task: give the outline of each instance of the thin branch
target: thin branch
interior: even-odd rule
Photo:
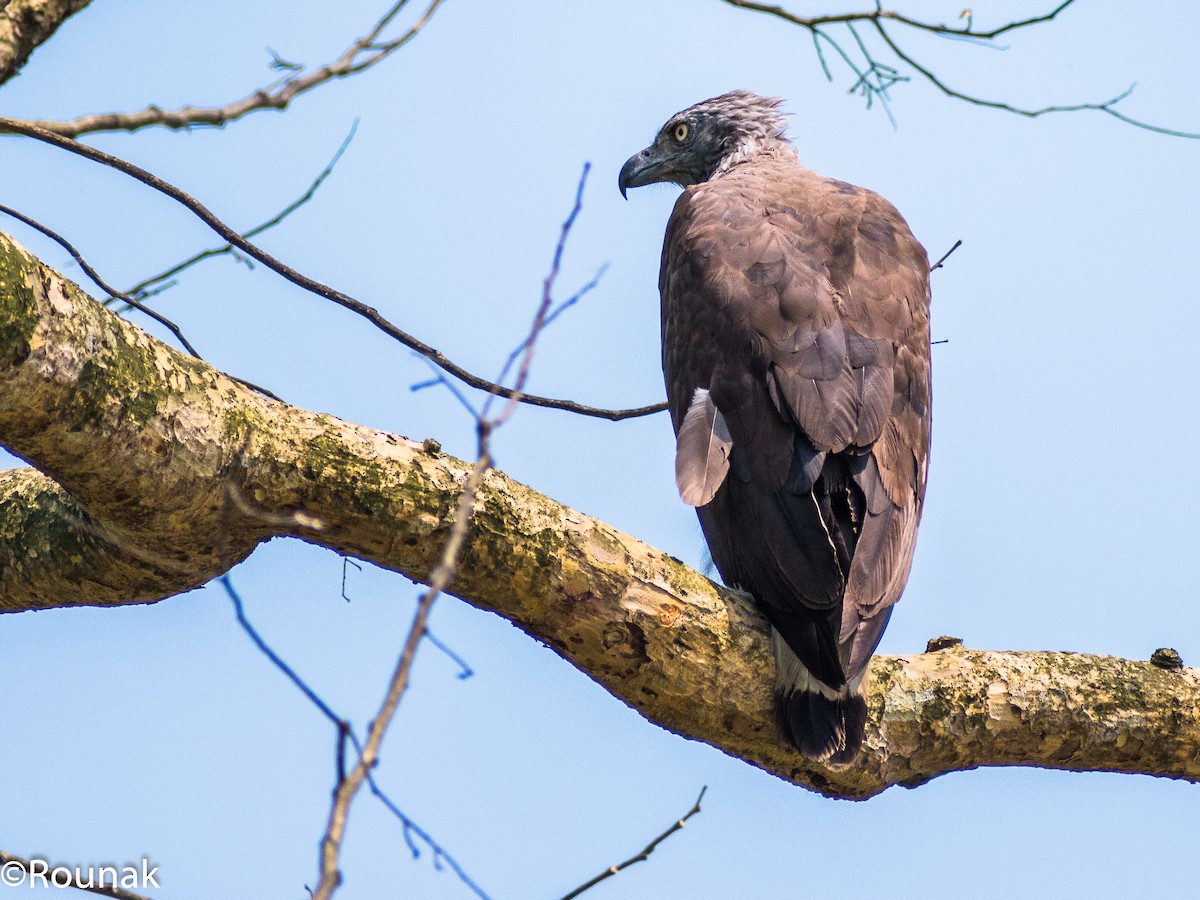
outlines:
[[[269,219],[243,233],[242,237],[248,240],[278,225],[294,212],[309,202],[324,182],[329,177],[354,138],[359,123],[356,119],[347,135],[329,162],[311,183],[305,192]],[[218,256],[236,253],[233,245],[227,243],[220,247],[207,249],[171,266],[158,274],[147,278],[127,289],[124,293],[143,300],[176,283],[173,277],[201,262]]]
[[[582,208],[582,199],[591,165],[585,161],[577,187],[571,211],[561,227],[559,236],[552,258],[551,268],[543,282],[542,296],[526,339],[521,349],[521,364],[517,375],[514,389],[504,410],[493,420],[488,420],[488,412],[495,395],[488,397],[483,409],[480,427],[491,430],[503,424],[515,409],[516,403],[524,399],[523,390],[529,375],[536,341],[550,320],[553,305],[552,291],[558,277],[567,239]],[[597,282],[599,274],[563,306],[569,306]],[[515,354],[510,356],[503,367],[498,380],[503,380],[514,361]]]
[[[1075,1],[1065,0],[1048,13],[1008,23],[990,30],[976,30],[969,14],[962,26],[922,21],[883,8],[877,3],[874,10],[814,16],[798,16],[780,6],[746,0],[722,0],[728,5],[765,14],[808,30],[812,35],[822,69],[831,82],[832,77],[820,43],[822,39],[835,49],[856,77],[850,91],[864,93],[870,107],[874,98],[879,97],[887,110],[885,90],[896,82],[909,79],[876,59],[854,29],[855,23],[871,24],[895,56],[947,96],[975,105],[999,110],[1031,118],[1061,112],[1099,111],[1137,128],[1165,135],[1190,139],[1200,139],[1200,134],[1154,125],[1128,116],[1116,109],[1116,105],[1128,96],[1132,88],[1105,102],[1047,106],[1040,108],[1026,108],[965,93],[950,87],[898,46],[886,25],[894,23],[916,31],[947,38],[965,40],[977,46],[1005,49],[993,42],[1000,35],[1052,21]],[[846,26],[858,47],[864,62],[856,62],[827,30],[828,26]]]
[[[341,596],[348,604],[351,600],[346,591],[347,585],[347,574],[349,565],[353,565],[355,569],[361,571],[363,566],[348,556],[343,556],[343,564],[341,586]]]
[[[1009,23],[988,31],[976,31],[973,27],[973,19],[968,18],[966,25],[958,27],[912,19],[900,13],[883,9],[878,3],[875,10],[822,15],[806,17],[794,14],[779,6],[745,0],[722,0],[732,6],[766,14],[810,30],[823,26],[865,22],[894,21],[914,29],[935,34],[991,40],[1007,32],[1051,21],[1060,13],[1073,4],[1075,0],[1065,0],[1049,13]]]
[[[380,708],[370,725],[356,765],[337,784],[321,848],[319,882],[313,893],[314,900],[330,900],[341,882],[339,860],[350,808],[355,796],[378,762],[381,744],[409,684],[413,664],[421,641],[428,636],[428,620],[436,600],[455,579],[481,485],[493,465],[490,447],[491,436],[516,409],[529,375],[535,346],[552,306],[552,288],[557,278],[566,241],[582,205],[582,195],[590,166],[585,164],[576,193],[572,210],[562,227],[549,274],[544,281],[542,296],[523,348],[523,355],[508,402],[498,415],[489,418],[489,409],[494,396],[489,398],[477,420],[477,459],[466,479],[456,505],[449,534],[425,591],[419,599],[416,613]],[[460,876],[481,898],[486,895],[460,871]]]
[[[690,818],[701,812],[701,803],[708,786],[703,786],[693,807],[683,816],[652,841],[636,855],[619,864],[612,866],[589,881],[564,896],[561,900],[571,900],[603,881],[617,874],[633,864],[644,861],[649,857],[660,844],[676,832],[682,829]]]
[[[243,602],[227,574],[218,579],[234,606],[235,614],[240,625],[255,645],[305,696],[336,728],[338,736],[338,782],[344,783],[346,778],[344,746],[348,741],[357,752],[360,762],[365,751],[349,722],[338,715],[271,647],[251,624],[245,615]],[[370,790],[401,823],[404,838],[415,858],[420,857],[420,849],[412,842],[412,835],[416,834],[430,848],[436,860],[449,866],[463,882],[479,896],[488,899],[455,859],[430,835],[400,809],[376,783],[372,774],[368,771],[367,778]]]
[[[368,775],[367,782],[369,790],[388,810],[402,822],[404,839],[414,859],[420,857],[420,850],[412,839],[412,835],[416,835],[432,850],[435,868],[440,868],[444,862],[465,885],[482,900],[489,900],[488,896],[467,874],[456,860],[448,854],[419,826],[404,814],[387,795],[380,790],[374,776]]]
[[[202,204],[184,191],[131,163],[29,123],[0,116],[0,131],[27,136],[123,172],[184,206],[227,242],[297,286],[343,307],[365,319],[385,334],[421,355],[465,384],[493,395],[512,400],[519,392],[475,375],[454,363],[441,352],[404,331],[385,318],[374,308],[332,287],[310,278],[291,268],[244,238],[220,220]],[[666,409],[665,402],[636,408],[617,410],[591,407],[573,402],[520,393],[519,402],[615,421],[657,413]]]
[[[66,871],[70,874],[70,882],[67,886],[94,894],[119,900],[151,900],[144,895],[133,892],[115,885],[98,885],[90,883],[91,879],[85,880],[74,870],[84,868],[65,865],[52,866],[48,868]],[[24,884],[33,889],[32,881],[26,882],[26,878],[32,879],[35,865],[33,861],[0,850],[0,870],[5,873],[1,884],[10,887],[17,887]],[[42,874],[50,876],[48,871]],[[100,867],[90,867],[95,870]],[[18,874],[22,869],[24,874]]]
[[[1200,134],[1162,127],[1131,118],[1118,111],[1115,107],[1133,92],[1135,84],[1109,100],[1099,103],[1082,103],[1070,105],[1055,105],[1038,108],[1024,108],[997,101],[988,100],[961,92],[950,87],[900,48],[893,38],[879,22],[874,22],[876,30],[899,59],[909,65],[945,95],[974,105],[1001,110],[1029,118],[1036,118],[1050,113],[1092,111],[1102,112],[1140,129],[1175,137],[1200,140]]]
[[[378,713],[371,722],[356,763],[337,784],[321,848],[320,879],[313,893],[314,900],[329,900],[342,881],[338,863],[351,803],[378,763],[381,744],[408,686],[417,649],[426,631],[428,619],[435,601],[451,580],[464,544],[479,485],[492,463],[485,447],[467,479],[457,505],[453,524],[439,563],[430,580],[428,589],[420,596],[415,616]],[[478,896],[486,898],[486,894],[455,865],[456,872]]]
[[[456,677],[460,680],[465,680],[474,676],[474,671],[464,658],[426,627],[424,639],[435,647],[456,664],[460,669]]]
[[[176,110],[165,110],[153,104],[140,112],[85,115],[68,121],[36,120],[27,123],[64,136],[77,137],[83,134],[110,131],[133,132],[147,127],[160,126],[175,130],[200,126],[220,127],[256,111],[265,110],[284,111],[296,97],[332,80],[354,75],[373,67],[412,40],[426,25],[443,0],[433,0],[414,24],[399,37],[382,43],[378,42],[380,35],[407,4],[409,0],[398,0],[373,27],[370,32],[352,43],[339,58],[306,74],[297,71],[232,103],[223,106],[201,108],[186,106]],[[272,50],[275,69],[296,70],[296,63],[283,63]]]
[[[942,268],[945,262],[963,243],[961,239],[958,239],[937,261],[937,262],[929,268],[930,273],[936,270]]]
[[[118,291],[107,284],[71,243],[48,227],[16,210],[0,204],[0,212],[18,220],[31,227],[58,244],[69,253],[80,268],[94,283],[110,296],[127,304],[127,308],[135,309],[161,324],[171,332],[191,357],[200,360],[204,359],[185,337],[181,329],[174,322],[155,310],[146,306],[133,297]],[[272,399],[280,399],[276,394],[258,385],[235,376],[229,375],[233,380]]]
[[[224,575],[218,580],[233,605],[238,623],[250,638],[260,652],[264,654],[304,695],[328,719],[341,730],[349,731],[349,723],[334,712],[328,705],[266,642],[245,616],[243,601],[235,589],[229,575]]]
[[[464,410],[470,414],[472,418],[478,418],[480,414],[478,409],[457,385],[431,360],[417,354],[428,366],[433,371],[434,377],[423,381],[411,384],[409,390],[415,392],[439,385],[443,386],[453,397]]]
[[[132,297],[111,287],[83,257],[77,249],[64,238],[46,226],[16,210],[4,205],[0,205],[0,212],[22,222],[58,244],[69,253],[81,270],[103,291],[112,297],[124,302],[166,327],[193,358],[202,359],[199,353],[184,336],[181,329],[172,321],[155,310],[144,306]]]

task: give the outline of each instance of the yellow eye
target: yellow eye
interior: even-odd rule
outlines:
[[[676,141],[679,142],[683,142],[689,136],[689,126],[685,123],[680,123],[675,126],[673,134]]]

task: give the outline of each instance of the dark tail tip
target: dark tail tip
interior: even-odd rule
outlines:
[[[866,698],[857,694],[831,699],[820,693],[804,690],[797,690],[777,697],[776,709],[780,732],[804,755],[815,761],[837,766],[850,764],[858,757],[864,737],[866,718]]]

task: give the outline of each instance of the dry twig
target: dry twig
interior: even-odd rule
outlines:
[[[163,270],[157,274],[144,279],[128,289],[123,293],[143,301],[175,285],[175,277],[191,267],[211,258],[236,253],[234,246],[227,243],[222,246],[204,250]],[[358,123],[356,119],[346,137],[326,166],[312,181],[305,192],[269,219],[242,233],[242,237],[248,240],[278,225],[312,199],[325,180],[329,177],[354,138]],[[104,305],[109,306],[113,302],[111,297]],[[125,308],[118,311],[123,313]]]
[[[454,511],[452,525],[438,563],[432,571],[427,589],[419,599],[416,614],[379,711],[373,719],[355,765],[336,786],[328,823],[321,843],[320,878],[312,896],[317,900],[329,900],[342,880],[338,864],[351,802],[378,762],[380,746],[408,685],[417,650],[423,638],[427,636],[429,615],[438,596],[448,588],[455,577],[482,482],[493,464],[490,448],[490,437],[514,412],[529,374],[535,345],[552,307],[552,289],[558,275],[565,243],[582,205],[582,194],[590,167],[585,165],[578,187],[573,208],[563,225],[553,258],[551,269],[544,282],[542,297],[524,345],[520,364],[508,401],[500,413],[493,417],[488,415],[494,395],[489,398],[477,420],[477,459],[466,479]]]
[[[207,126],[219,127],[259,110],[285,110],[296,97],[332,80],[354,75],[373,67],[412,40],[428,22],[443,0],[433,0],[413,25],[396,39],[380,42],[380,36],[407,4],[409,0],[398,0],[375,24],[369,32],[352,43],[339,58],[306,74],[294,64],[282,64],[276,54],[276,67],[291,70],[287,76],[236,101],[220,107],[199,107],[185,106],[176,110],[165,110],[153,104],[140,112],[92,114],[66,121],[32,120],[27,123],[61,135],[74,138],[84,134],[109,131],[131,132],[154,126],[179,129]]]
[[[187,339],[178,325],[160,313],[146,306],[134,297],[116,290],[109,285],[84,258],[76,248],[64,238],[48,227],[16,210],[0,204],[0,212],[22,222],[58,244],[70,254],[76,263],[87,276],[113,299],[124,302],[127,308],[136,309],[166,327],[192,357],[199,360],[204,359]],[[273,399],[279,399],[273,392],[248,381],[231,375],[231,379]]]
[[[330,286],[303,275],[244,238],[219,219],[201,203],[186,192],[129,162],[21,120],[0,117],[0,133],[20,134],[61,148],[124,173],[181,204],[227,242],[297,286],[345,308],[366,320],[382,332],[427,359],[441,369],[469,386],[510,400],[615,421],[652,414],[665,410],[665,402],[629,409],[616,410],[592,407],[569,401],[526,394],[474,375],[453,362],[440,351],[402,330],[380,314],[376,309]]]
[[[1138,128],[1166,135],[1200,140],[1200,134],[1154,125],[1126,115],[1115,108],[1131,94],[1132,87],[1107,101],[1028,108],[988,99],[951,88],[901,47],[889,26],[898,25],[913,31],[998,49],[1006,49],[995,42],[1000,35],[1052,21],[1075,1],[1064,0],[1048,13],[1007,23],[992,29],[976,29],[969,10],[964,11],[964,25],[955,26],[918,20],[884,8],[878,0],[873,10],[802,17],[779,6],[748,0],[724,0],[728,5],[765,14],[803,28],[811,34],[821,67],[828,80],[834,79],[825,57],[825,46],[831,49],[853,73],[855,79],[849,91],[865,97],[869,109],[877,99],[888,113],[888,90],[897,83],[912,80],[896,67],[880,60],[855,29],[856,23],[871,26],[898,61],[949,97],[975,105],[1033,118],[1056,112],[1098,111]],[[858,54],[847,48],[829,29],[843,26],[850,35]]]
[[[335,727],[337,732],[337,770],[339,785],[346,779],[346,745],[351,744],[361,760],[364,748],[348,721],[339,716],[273,649],[251,624],[245,614],[244,604],[227,574],[220,579],[223,588],[233,604],[239,624],[257,647],[305,696]],[[401,823],[404,839],[415,858],[420,856],[420,850],[413,839],[414,834],[430,849],[437,863],[447,865],[467,887],[483,900],[488,900],[487,896],[470,877],[453,856],[412,819],[404,813],[378,785],[372,773],[368,772],[366,776],[370,790]]]
[[[595,877],[564,896],[561,900],[571,900],[608,878],[613,876],[632,865],[646,860],[660,844],[676,832],[682,829],[690,818],[701,812],[701,802],[707,789],[705,785],[701,790],[693,807],[684,815],[653,840],[636,855],[619,864],[610,867]]]

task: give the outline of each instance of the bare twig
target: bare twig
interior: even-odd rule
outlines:
[[[942,267],[945,262],[963,243],[961,239],[957,239],[951,248],[939,258],[935,264],[930,267],[930,273]]]
[[[464,544],[479,485],[492,464],[485,447],[466,481],[455,511],[453,524],[439,563],[432,574],[428,588],[419,599],[415,616],[378,713],[373,719],[355,765],[338,780],[325,832],[321,842],[320,878],[313,894],[314,900],[328,900],[340,884],[339,856],[353,799],[378,763],[381,744],[408,685],[417,649],[426,631],[428,619],[435,601],[451,580]],[[486,896],[472,881],[464,879],[480,897]]]
[[[495,430],[503,425],[521,400],[523,389],[529,375],[535,346],[552,306],[552,288],[557,278],[566,241],[582,205],[582,195],[590,167],[585,165],[578,186],[572,211],[564,223],[556,246],[550,271],[543,284],[542,297],[523,347],[523,353],[513,387],[501,412],[492,418],[488,415],[494,396],[489,397],[477,419],[477,460],[468,474],[454,511],[451,528],[438,563],[431,573],[427,589],[419,599],[416,613],[381,706],[371,723],[357,762],[336,787],[325,834],[321,842],[320,879],[313,893],[314,900],[328,900],[340,884],[339,858],[350,808],[355,796],[378,761],[380,746],[410,681],[412,666],[421,641],[428,636],[428,620],[437,597],[448,588],[455,577],[481,484],[493,464],[490,448],[490,439]],[[479,895],[484,896],[477,887],[468,882]]]
[[[512,400],[519,392],[475,375],[454,363],[442,353],[399,328],[384,317],[374,308],[336,289],[303,275],[248,241],[220,220],[200,202],[182,190],[133,164],[88,146],[20,120],[0,117],[0,132],[24,135],[66,150],[124,173],[183,205],[227,242],[297,286],[345,308],[365,319],[385,334],[421,355],[468,386]],[[591,407],[573,402],[520,393],[519,402],[615,421],[648,415],[667,409],[664,402],[636,408],[616,410]]]
[[[63,865],[60,869],[70,873],[70,882],[68,886],[84,891],[118,900],[150,900],[150,898],[114,885],[99,885],[83,879],[74,871],[74,867]],[[0,863],[8,872],[13,867],[19,867],[24,870],[25,877],[30,877],[34,870],[34,863],[29,860],[0,850]],[[6,876],[3,883],[7,885],[21,884],[14,879]],[[29,888],[34,886],[29,882]]]
[[[256,646],[306,697],[335,727],[337,734],[337,771],[339,784],[346,780],[345,751],[347,742],[353,747],[361,760],[364,749],[349,722],[341,717],[276,653],[251,624],[245,615],[243,602],[227,574],[221,577],[220,582],[234,606],[236,616],[240,625]],[[400,809],[377,784],[372,774],[368,772],[367,779],[370,790],[401,823],[403,836],[415,859],[420,856],[420,850],[413,841],[414,834],[430,848],[436,863],[447,865],[474,893],[487,900],[484,894],[452,855]]]
[[[325,167],[311,183],[304,193],[269,219],[243,233],[242,237],[248,240],[276,226],[314,197],[316,192],[331,174],[355,136],[358,124],[357,119],[336,152]],[[220,247],[207,249],[171,266],[165,270],[138,283],[127,289],[125,293],[140,300],[144,300],[173,285],[173,277],[204,260],[236,252],[232,244],[227,243]]]
[[[947,96],[979,106],[996,109],[1030,118],[1036,118],[1050,113],[1065,112],[1096,111],[1104,113],[1133,126],[1145,130],[1170,136],[1200,140],[1200,134],[1162,127],[1134,119],[1118,111],[1115,107],[1132,93],[1134,85],[1105,102],[1047,106],[1039,108],[1024,108],[997,101],[993,101],[964,93],[949,87],[929,70],[903,51],[879,22],[874,22],[876,30],[898,59],[906,63]]]
[[[965,93],[949,87],[930,70],[900,48],[888,25],[898,25],[915,31],[995,49],[1006,49],[995,42],[1001,35],[1052,21],[1075,1],[1064,0],[1048,13],[1011,22],[989,30],[975,29],[973,17],[967,11],[962,26],[918,20],[883,8],[878,0],[872,10],[813,16],[798,16],[780,6],[748,0],[724,0],[728,5],[765,14],[805,29],[812,35],[821,67],[828,80],[834,80],[822,47],[822,40],[835,50],[856,78],[849,91],[865,96],[869,108],[878,97],[891,119],[886,92],[896,82],[909,80],[909,76],[900,74],[897,69],[878,60],[854,28],[855,23],[871,25],[897,59],[909,67],[947,96],[972,104],[1032,118],[1059,112],[1099,111],[1138,128],[1166,135],[1200,140],[1200,134],[1154,125],[1128,116],[1114,108],[1131,93],[1132,88],[1104,102],[1026,108]],[[844,27],[849,33],[862,59],[854,58],[828,30],[832,27]]]
[[[746,0],[724,0],[728,5],[764,13],[810,30],[824,26],[865,22],[894,21],[917,30],[940,35],[991,40],[1007,32],[1050,21],[1072,4],[1075,0],[1065,0],[1049,13],[1009,23],[989,31],[974,31],[972,19],[968,18],[965,26],[957,27],[915,20],[900,13],[883,9],[877,1],[876,8],[868,11],[820,15],[808,17],[793,14],[779,6]]]
[[[108,285],[73,245],[64,238],[46,226],[10,207],[0,205],[0,212],[20,221],[57,243],[67,251],[85,274],[110,297],[125,302],[128,308],[136,309],[164,326],[173,334],[189,355],[196,359],[204,359],[185,337],[181,329],[172,321],[155,310],[146,306],[133,297],[118,291]],[[281,399],[272,392],[258,385],[230,374],[230,378],[263,395],[277,400]]]
[[[503,424],[515,409],[516,404],[526,399],[522,391],[528,379],[536,341],[552,317],[551,312],[553,306],[552,289],[558,277],[566,241],[582,207],[582,198],[591,166],[585,162],[578,184],[572,208],[562,226],[552,259],[551,269],[544,280],[542,296],[527,337],[521,349],[521,362],[513,390],[507,398],[509,402],[504,409],[495,419],[489,420],[487,416],[495,394],[488,397],[483,409],[480,428],[484,428],[485,422],[488,432]],[[570,299],[563,304],[563,309],[572,304],[584,293],[596,284],[601,274],[597,274],[594,278]],[[511,354],[501,371],[500,380],[504,379],[516,358]]]
[[[180,328],[172,321],[156,311],[144,306],[132,297],[109,286],[82,256],[78,250],[64,238],[46,226],[16,210],[4,205],[0,205],[0,212],[24,223],[58,244],[69,253],[76,263],[87,276],[106,293],[111,297],[122,301],[158,322],[169,330],[192,357],[202,359],[200,355],[183,334]]]
[[[349,732],[350,728],[349,723],[336,714],[328,705],[265,641],[245,616],[243,601],[235,589],[229,576],[225,575],[218,579],[233,605],[238,622],[256,646],[307,698],[315,706],[342,732]]]
[[[701,812],[701,802],[707,789],[706,785],[701,791],[693,807],[683,816],[652,841],[636,855],[619,864],[610,867],[589,881],[564,896],[561,900],[571,900],[608,878],[613,876],[632,865],[646,860],[662,842],[684,827],[687,821],[693,816]]]
[[[456,677],[460,680],[465,680],[474,676],[474,671],[464,658],[426,627],[424,638],[428,642],[439,650],[459,667],[459,671]]]
[[[220,127],[256,111],[265,110],[283,111],[298,96],[332,80],[354,75],[373,67],[412,40],[428,22],[444,0],[433,0],[413,25],[396,39],[380,42],[380,36],[407,4],[409,0],[398,0],[375,24],[369,32],[352,43],[339,58],[302,75],[298,64],[285,62],[272,51],[273,67],[291,73],[235,102],[223,106],[199,108],[190,106],[168,111],[152,105],[138,112],[85,115],[68,121],[37,120],[29,123],[64,136],[77,137],[84,134],[108,131],[131,132],[154,126],[179,129],[207,126]]]
[[[343,556],[343,566],[341,586],[341,596],[348,604],[351,600],[346,591],[348,567],[352,565],[356,569],[362,571],[362,565],[348,556]]]

